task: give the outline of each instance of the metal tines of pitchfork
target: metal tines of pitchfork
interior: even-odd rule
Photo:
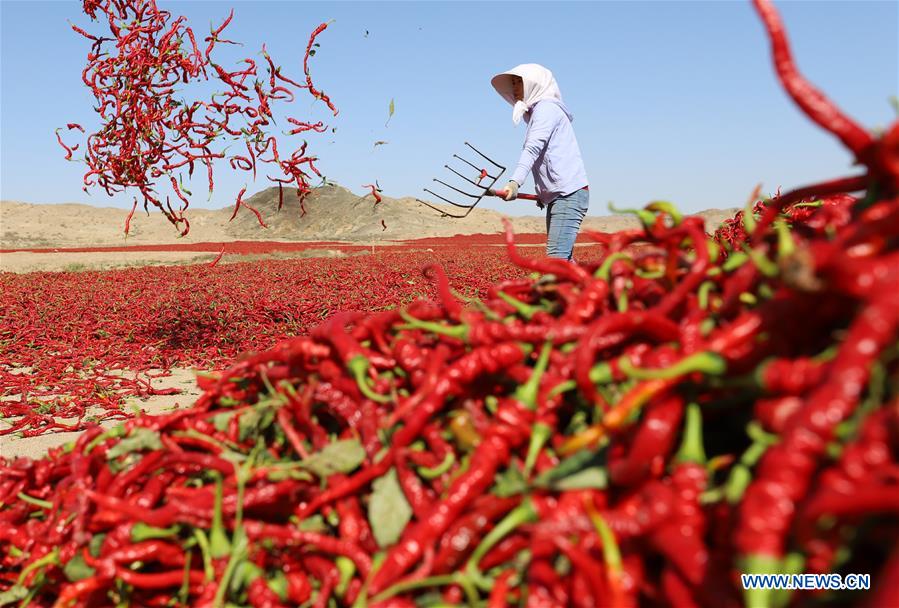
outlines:
[[[465,145],[491,166],[489,172],[486,168],[482,167],[454,153],[453,158],[465,165],[458,170],[448,164],[444,167],[474,189],[474,193],[470,192],[470,188],[460,183],[458,187],[434,177],[433,181],[456,193],[456,198],[463,197],[466,203],[461,203],[446,197],[453,195],[449,193],[444,196],[425,187],[424,191],[459,210],[456,214],[445,208],[441,208],[420,199],[416,201],[440,213],[442,217],[464,218],[476,207],[483,197],[488,196],[505,197],[505,190],[495,190],[493,187],[503,174],[506,168],[485,155],[469,143],[465,141]],[[529,200],[537,200],[535,195],[519,194],[518,198]],[[461,172],[470,173],[472,177]]]

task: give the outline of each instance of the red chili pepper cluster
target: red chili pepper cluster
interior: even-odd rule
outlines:
[[[864,216],[844,226],[809,227],[826,202],[805,220],[779,221],[756,248],[743,253],[705,235],[700,221],[659,203],[640,212],[643,229],[593,237],[608,244],[600,261],[582,265],[520,256],[508,234],[510,259],[539,276],[502,282],[466,305],[455,296],[440,265],[428,268],[438,298],[379,313],[340,312],[306,335],[242,358],[223,374],[200,378],[206,392],[193,407],[163,416],[135,418],[110,432],[95,428],[43,461],[7,460],[0,471],[0,534],[8,547],[0,563],[3,592],[38,605],[96,605],[115,599],[139,605],[329,605],[413,606],[424,602],[547,605],[741,605],[737,573],[757,568],[784,571],[802,556],[805,571],[830,571],[841,566],[874,575],[875,586],[889,589],[896,581],[876,574],[888,550],[899,540],[894,498],[899,460],[899,355],[894,308],[873,309],[842,277],[840,264],[850,264],[857,284],[889,276],[899,234],[877,231],[889,244],[875,253],[835,257],[835,269],[795,286],[788,262],[805,250],[872,227]],[[751,493],[774,485],[765,475],[796,475],[807,472],[810,484],[800,497],[751,503]],[[843,416],[820,415],[820,396],[852,384],[858,393]],[[777,452],[792,436],[810,438],[826,431],[821,453]],[[742,544],[781,521],[765,555]],[[774,600],[749,597],[749,605],[775,605]],[[792,548],[789,557],[777,552],[776,542]]]
[[[738,249],[727,238],[707,237],[701,218],[684,218],[667,202],[636,210],[642,229],[592,236],[605,246],[600,261],[580,264],[521,256],[507,231],[510,260],[535,276],[494,284],[483,298],[459,299],[440,265],[427,267],[438,297],[380,313],[340,312],[306,334],[259,353],[247,353],[221,374],[199,379],[205,392],[192,408],[161,416],[136,418],[109,432],[96,427],[42,461],[6,460],[0,468],[0,590],[6,597],[40,606],[146,605],[357,606],[483,605],[492,606],[787,606],[815,600],[815,592],[741,591],[741,572],[856,572],[872,574],[873,593],[824,597],[842,605],[896,606],[899,581],[899,165],[890,133],[899,133],[898,122],[885,137],[864,144],[865,196],[846,197],[858,184],[814,186],[781,196],[740,219],[752,241]],[[755,1],[774,42],[777,70],[806,112],[854,146],[863,134],[792,70],[781,29],[770,4]]]
[[[222,369],[243,351],[264,349],[280,339],[304,333],[339,309],[377,310],[406,304],[420,296],[436,293],[412,268],[437,261],[465,282],[467,294],[483,294],[489,284],[514,272],[500,249],[473,245],[430,253],[403,246],[381,247],[377,256],[260,261],[216,266],[214,272],[203,266],[148,267],[100,272],[0,274],[0,436],[19,434],[26,436],[83,429],[98,420],[131,418],[135,411],[125,403],[131,398],[160,394],[151,378],[172,367],[193,367],[203,370]],[[228,243],[226,257],[270,251],[300,251],[313,248],[309,243]],[[221,243],[135,248],[151,250],[177,249],[221,253]],[[368,248],[345,246],[350,254]],[[338,249],[338,244],[318,244],[314,246]]]
[[[208,44],[202,51],[184,16],[172,19],[171,13],[158,9],[155,0],[83,0],[84,12],[94,20],[100,15],[107,20],[111,36],[96,36],[74,25],[72,29],[93,42],[82,78],[98,100],[96,110],[104,124],[97,133],[88,136],[85,158],[88,168],[84,178],[84,189],[97,184],[109,195],[134,187],[140,194],[145,211],[149,205],[159,208],[168,220],[187,234],[190,225],[185,215],[191,193],[183,184],[184,166],[191,178],[197,163],[206,166],[210,197],[213,190],[213,165],[216,159],[227,159],[233,170],[251,171],[255,180],[258,163],[274,164],[283,177],[267,177],[280,185],[295,184],[300,199],[310,191],[308,171],[322,177],[315,165],[316,157],[306,153],[306,141],[287,158],[279,155],[277,138],[266,130],[272,122],[271,102],[278,100],[294,101],[293,87],[307,90],[317,99],[322,99],[337,116],[337,111],[326,95],[314,87],[307,62],[315,39],[328,25],[322,23],[310,36],[304,60],[305,84],[298,83],[283,75],[262,45],[269,78],[260,81],[256,61],[246,58],[242,69],[229,71],[211,59],[216,44],[237,44],[220,36],[233,18],[233,12],[203,40]],[[210,74],[226,87],[208,100],[185,101],[176,97],[176,86],[210,78]],[[327,127],[290,118],[286,120],[297,126],[286,134],[293,135],[310,130],[321,132]],[[158,186],[168,184],[181,205],[176,211],[167,195],[164,204]],[[246,152],[227,154],[219,144],[225,139],[239,142]],[[56,132],[68,160],[79,145],[68,147]],[[78,124],[69,124],[68,129],[85,130]],[[125,229],[127,235],[131,218],[130,214]],[[241,203],[238,196],[235,214]]]

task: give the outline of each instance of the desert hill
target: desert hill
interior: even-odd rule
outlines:
[[[376,206],[371,196],[361,197],[337,185],[328,185],[314,190],[305,199],[306,216],[302,216],[295,189],[284,188],[284,207],[278,212],[278,188],[273,186],[244,200],[260,211],[269,228],[262,228],[250,209],[241,208],[235,220],[228,222],[234,208],[230,206],[219,210],[189,209],[186,214],[191,224],[190,234],[183,239],[158,211],[146,214],[139,208],[131,222],[131,233],[126,239],[123,233],[127,210],[76,204],[40,204],[0,200],[0,248],[11,249],[212,242],[243,240],[326,241],[381,242],[460,234],[493,233],[502,230],[502,213],[477,207],[465,219],[443,218],[436,212],[418,203],[412,197],[394,198],[386,197]],[[508,205],[527,205],[534,215],[510,218],[517,233],[545,233],[545,219],[531,202],[518,201]],[[587,216],[583,229],[613,231],[635,226],[636,222],[632,216]],[[734,209],[702,212],[710,228],[734,213]],[[593,213],[605,213],[604,204],[593,203]]]

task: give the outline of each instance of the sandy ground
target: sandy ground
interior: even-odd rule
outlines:
[[[55,271],[77,272],[83,270],[106,270],[131,267],[172,264],[189,264],[214,260],[216,253],[202,254],[195,252],[82,252],[48,253],[18,252],[0,253],[0,272],[28,273],[32,272]]]
[[[108,270],[148,266],[209,263],[217,257],[218,253],[183,252],[171,251],[169,252],[60,252],[56,253],[32,252],[10,252],[0,253],[0,272],[24,273],[39,272],[75,272],[93,270]],[[339,250],[327,249],[317,249],[308,251],[288,252],[275,252],[263,255],[251,255],[225,254],[220,261],[220,265],[264,259],[281,259],[323,257],[345,257],[347,254]]]
[[[182,393],[177,395],[161,395],[144,398],[131,398],[126,401],[125,409],[130,410],[136,407],[149,414],[158,414],[175,409],[192,405],[201,392],[197,387],[193,369],[173,368],[170,376],[149,379],[155,389],[178,388]],[[0,456],[7,458],[24,457],[39,458],[45,455],[49,449],[60,446],[75,440],[81,432],[63,432],[31,437],[19,437],[15,434],[0,436]],[[108,428],[118,425],[121,421],[111,420],[102,422],[101,426]],[[0,420],[0,428],[9,425],[10,421]],[[64,423],[72,423],[74,420],[58,419]]]

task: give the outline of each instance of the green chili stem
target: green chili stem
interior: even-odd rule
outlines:
[[[635,271],[636,276],[641,278],[654,280],[659,279],[665,276],[665,269],[653,270],[645,270],[638,267]]]
[[[243,513],[243,503],[245,487],[262,444],[258,441],[245,461],[241,464],[239,468],[235,466],[236,470],[237,490],[237,501],[234,533],[231,541],[232,551],[215,596],[213,604],[214,608],[220,608],[223,604],[229,583],[238,565],[245,561],[248,555],[248,540],[242,523]]]
[[[519,506],[508,513],[484,538],[474,551],[465,566],[465,574],[476,586],[484,590],[490,590],[490,581],[478,570],[478,564],[488,551],[507,535],[523,524],[536,521],[538,516],[535,508],[530,498],[526,498]]]
[[[22,584],[23,582],[32,571],[45,567],[45,566],[58,563],[59,552],[59,548],[54,548],[51,552],[29,564],[22,570],[17,580],[17,584]]]
[[[17,495],[18,498],[24,502],[49,510],[53,507],[53,503],[40,499],[36,498],[26,494],[23,492],[19,492]]]
[[[182,605],[187,605],[189,594],[190,570],[193,554],[192,552],[187,552],[185,560],[182,584],[179,590],[178,595]]]
[[[629,304],[628,294],[630,289],[632,288],[632,281],[627,281],[628,288],[622,291],[617,300],[616,305],[617,311],[621,313],[627,312]]]
[[[540,307],[527,304],[502,291],[497,292],[498,297],[515,309],[517,313],[527,320],[529,320],[542,309]]]
[[[601,279],[608,282],[609,278],[610,278],[611,268],[615,261],[622,260],[631,260],[631,256],[629,254],[622,252],[616,252],[606,257],[601,265],[594,274],[594,278]]]
[[[126,432],[125,425],[119,425],[102,433],[84,447],[84,453],[87,454],[104,441],[110,438],[116,438],[124,436]]]
[[[444,335],[450,337],[466,341],[468,337],[469,327],[464,325],[452,326],[434,322],[421,320],[414,317],[404,310],[402,308],[399,312],[400,316],[406,321],[406,325],[400,325],[399,329],[419,329],[440,335]]]
[[[766,432],[757,421],[752,421],[747,425],[746,430],[747,434],[755,443],[759,443],[768,446],[776,444],[780,441],[780,437],[776,434]]]
[[[744,243],[741,245],[751,261],[762,274],[767,277],[776,277],[779,273],[779,269],[776,263],[767,258],[767,257],[763,252],[758,249],[750,247],[748,244]]]
[[[734,251],[722,265],[723,272],[731,272],[740,267],[749,260],[749,256],[745,253],[741,251]]]
[[[347,590],[349,584],[356,571],[356,567],[354,562],[346,556],[341,555],[336,557],[335,564],[339,573],[339,581],[335,589],[335,591],[338,597],[343,597]]]
[[[734,504],[739,502],[752,479],[752,468],[762,456],[771,444],[766,438],[761,441],[757,440],[745,451],[740,460],[732,469],[729,476],[723,487],[724,497],[729,503]]]
[[[677,226],[681,224],[683,220],[683,216],[672,202],[665,201],[653,201],[644,208],[649,211],[659,212],[668,214],[671,218],[674,226]]]
[[[708,310],[709,298],[709,292],[715,288],[715,283],[711,281],[704,281],[700,286],[698,290],[698,303],[701,309]]]
[[[448,452],[441,463],[436,466],[431,468],[423,467],[417,467],[418,474],[425,479],[432,480],[446,473],[456,461],[455,456],[452,452]]]
[[[782,572],[785,574],[800,574],[804,572],[805,562],[805,558],[803,554],[794,552],[786,555],[782,562]],[[784,608],[788,606],[793,595],[793,590],[787,589],[777,589],[772,592],[770,600],[772,608]]]
[[[691,403],[686,407],[684,432],[681,446],[675,458],[675,462],[680,463],[693,463],[705,465],[707,461],[703,443],[702,414],[700,406],[696,403]]]
[[[778,236],[778,259],[782,259],[791,255],[795,252],[796,246],[788,225],[783,219],[774,223],[775,228]]]
[[[623,569],[620,549],[614,534],[602,516],[594,510],[589,516],[601,540],[604,560],[612,571],[620,575]]]
[[[748,234],[752,234],[754,232],[756,225],[756,221],[753,209],[755,201],[751,199],[747,201],[745,208],[744,206],[742,219],[744,228]]]
[[[367,373],[369,368],[369,360],[362,355],[356,355],[347,362],[347,369],[352,373],[360,391],[365,397],[377,403],[391,403],[391,397],[377,393],[369,386]]]
[[[204,574],[207,582],[211,582],[214,578],[215,574],[212,562],[210,543],[206,534],[205,531],[199,528],[193,528],[193,535],[199,545],[203,562]]]
[[[639,380],[671,379],[695,372],[717,376],[726,372],[726,360],[716,353],[704,351],[689,356],[666,368],[648,369],[634,367],[628,356],[624,355],[618,361],[620,370],[631,378]]]
[[[550,398],[554,397],[560,394],[577,388],[577,383],[573,380],[567,380],[569,381],[564,381],[555,386],[554,388],[549,391],[548,396]]]
[[[524,472],[524,477],[528,479],[535,464],[541,450],[553,433],[553,428],[543,422],[538,422],[533,427],[530,441],[526,457]]]
[[[530,411],[535,411],[537,406],[537,398],[540,381],[548,366],[550,356],[552,349],[552,342],[546,342],[543,346],[530,376],[526,382],[518,387],[514,393],[514,397],[525,405]]]
[[[222,558],[228,555],[231,551],[231,546],[224,529],[223,518],[223,481],[221,475],[215,472],[215,491],[213,517],[210,532],[210,540],[211,556],[216,559]]]
[[[781,559],[773,556],[758,554],[751,554],[743,557],[740,561],[742,565],[741,571],[745,574],[778,574],[782,573],[782,563]],[[745,605],[753,607],[772,606],[772,590],[755,587],[751,587],[748,589],[744,590],[744,595]]]
[[[654,224],[656,218],[654,213],[643,209],[625,208],[616,208],[611,200],[608,204],[609,210],[614,213],[625,214],[631,214],[637,216],[641,223],[645,229],[651,228]]]
[[[717,241],[713,239],[707,239],[706,241],[709,258],[710,263],[717,263],[719,257],[721,253],[721,249]]]
[[[132,525],[131,532],[131,541],[136,543],[148,540],[163,538],[167,538],[178,535],[181,528],[178,524],[165,528],[161,528],[149,525],[143,522],[136,522]]]
[[[451,574],[437,575],[421,579],[400,582],[390,587],[370,600],[374,604],[378,604],[398,594],[417,589],[426,587],[439,586],[458,585],[462,586],[465,591],[471,605],[477,605],[478,597],[477,591],[473,589],[469,580],[459,572]]]

